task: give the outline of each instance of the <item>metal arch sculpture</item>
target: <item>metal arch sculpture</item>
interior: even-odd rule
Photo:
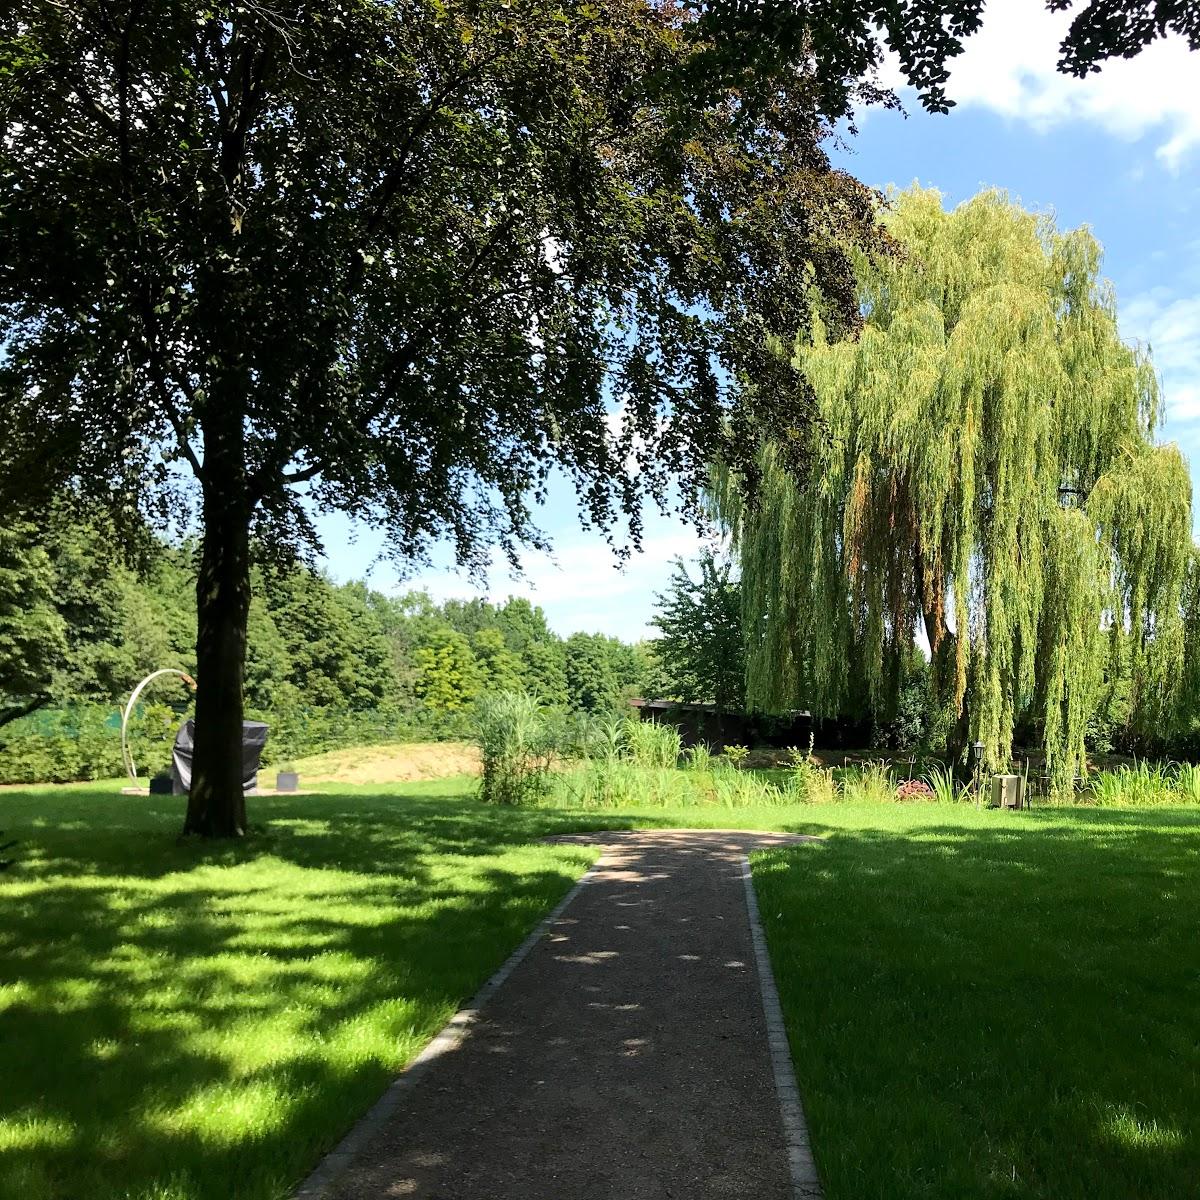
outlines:
[[[174,675],[179,677],[189,685],[194,692],[197,686],[195,680],[184,671],[174,668],[164,668],[151,673],[147,676],[135,687],[123,711],[121,727],[121,742],[124,765],[131,781],[136,787],[137,783],[136,766],[128,746],[127,735],[128,722],[138,698],[145,687],[155,679],[165,675]]]

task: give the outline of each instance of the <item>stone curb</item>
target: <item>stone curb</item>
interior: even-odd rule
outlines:
[[[741,868],[752,941],[757,967],[771,1061],[780,1108],[795,1200],[822,1200],[823,1193],[813,1155],[801,1099],[795,1076],[780,1003],[760,916],[748,855],[742,859]]]
[[[346,1170],[359,1152],[385,1124],[411,1089],[441,1056],[458,1048],[469,1036],[481,1009],[537,944],[604,863],[603,853],[555,907],[535,928],[462,1009],[458,1011],[425,1048],[407,1065],[370,1109],[361,1117],[339,1143],[325,1155],[312,1172],[292,1194],[292,1200],[327,1200],[333,1185]]]

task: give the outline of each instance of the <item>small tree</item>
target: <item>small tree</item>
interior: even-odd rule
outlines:
[[[659,610],[651,622],[661,631],[653,645],[670,698],[685,702],[713,703],[719,711],[739,710],[744,707],[745,665],[740,586],[731,576],[732,564],[719,561],[708,549],[698,559],[699,578],[693,578],[682,559],[677,558],[667,591],[657,596]]]

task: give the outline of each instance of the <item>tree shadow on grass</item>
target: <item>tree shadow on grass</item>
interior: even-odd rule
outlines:
[[[26,824],[27,860],[0,892],[0,1105],[0,1197],[176,1199],[282,1197],[376,1098],[402,1059],[411,1057],[577,878],[592,854],[578,847],[533,847],[519,820],[505,825],[446,799],[414,804],[311,797],[272,806],[267,833],[225,848],[175,844],[152,811],[142,822],[119,808],[102,828]]]
[[[117,797],[108,792],[69,791],[49,798],[45,793],[0,793],[0,817],[23,843],[19,874],[29,877],[48,867],[55,871],[133,876],[149,879],[202,866],[232,866],[271,856],[305,866],[329,868],[343,864],[358,873],[421,874],[424,858],[449,854],[476,858],[523,846],[554,833],[633,827],[648,820],[601,810],[486,805],[465,790],[461,795],[432,795],[422,790],[253,797],[251,804],[251,830],[247,837],[229,843],[179,838],[183,817],[182,797]]]
[[[754,875],[818,1160],[830,1200],[866,1197],[1014,1197],[1163,1200],[1200,1195],[1200,940],[1200,812],[1052,810],[1043,816],[981,826],[929,823],[899,833],[833,828],[805,820],[796,829],[826,835],[827,841],[758,857]]]

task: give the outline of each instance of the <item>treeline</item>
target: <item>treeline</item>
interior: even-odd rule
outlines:
[[[482,599],[435,601],[422,591],[388,596],[359,582],[340,584],[302,566],[255,570],[248,631],[246,685],[248,715],[271,723],[267,760],[276,764],[340,746],[386,740],[453,737],[464,731],[470,704],[485,690],[524,689],[551,706],[594,713],[618,708],[627,697],[655,687],[656,663],[648,647],[581,631],[563,639],[548,627],[543,611],[521,597],[496,605]],[[24,525],[0,530],[0,782],[95,778],[121,774],[118,709],[139,679],[163,666],[195,671],[194,548],[145,539],[132,557],[115,551],[112,531],[63,519],[42,530]],[[135,759],[147,770],[164,764],[186,695],[169,682],[153,688],[135,723]]]

